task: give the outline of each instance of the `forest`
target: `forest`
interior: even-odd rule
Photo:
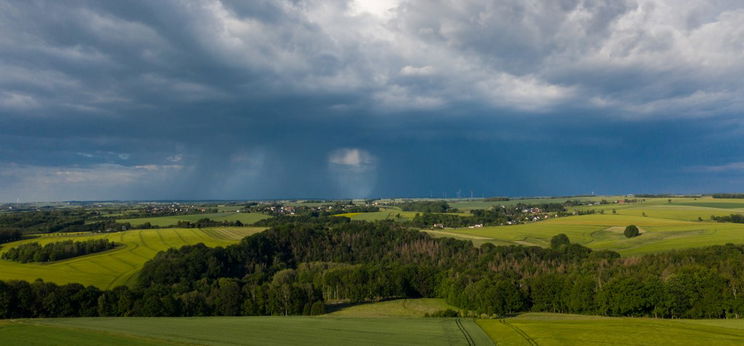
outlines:
[[[475,248],[471,242],[445,238],[434,238],[391,222],[296,223],[276,224],[269,230],[245,238],[238,244],[225,247],[210,248],[200,244],[161,252],[144,266],[136,286],[103,290],[74,284],[59,286],[50,283],[10,281],[0,284],[0,317],[125,316],[286,315],[318,314],[329,304],[365,302],[407,297],[440,297],[469,314],[504,316],[523,311],[563,312],[615,316],[643,316],[669,318],[738,318],[744,311],[744,275],[744,246],[734,245],[715,246],[625,258],[612,251],[595,251],[571,242],[565,235],[555,235],[549,248],[484,244]]]
[[[3,259],[24,263],[33,262],[47,262],[60,260],[100,252],[115,248],[118,244],[107,239],[93,239],[95,240],[77,241],[74,242],[71,240],[49,243],[42,246],[37,242],[23,244],[9,249],[1,255]]]
[[[13,241],[20,240],[22,236],[22,232],[19,230],[14,230],[16,229],[12,230],[0,230],[0,244]]]

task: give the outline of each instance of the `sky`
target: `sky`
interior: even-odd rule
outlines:
[[[682,0],[494,0],[411,1],[401,0],[194,0],[70,1],[0,0],[0,201],[341,198],[531,196],[596,194],[744,192],[744,4],[739,0],[686,1]]]

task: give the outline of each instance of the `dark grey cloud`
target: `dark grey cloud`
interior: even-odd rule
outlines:
[[[732,174],[743,160],[735,140],[741,133],[744,87],[744,6],[736,1],[623,0],[619,1],[572,0],[529,2],[514,0],[486,1],[195,1],[0,1],[0,199],[227,198],[366,196],[395,193],[421,195],[437,190],[478,189],[494,193],[528,194],[577,192],[594,175],[597,187],[650,189],[654,183],[628,169],[609,168],[630,161],[671,177],[670,189],[686,179],[716,181],[712,186],[742,183]],[[547,170],[576,183],[556,183],[539,175]],[[509,180],[518,188],[495,183]]]

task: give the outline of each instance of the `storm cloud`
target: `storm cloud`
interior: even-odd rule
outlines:
[[[744,99],[744,6],[738,1],[623,0],[500,1],[280,1],[0,1],[0,200],[309,198],[454,195],[458,190],[477,195],[531,195],[596,193],[737,191],[744,188],[742,129]]]

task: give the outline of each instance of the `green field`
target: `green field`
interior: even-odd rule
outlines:
[[[413,317],[424,311],[449,307],[440,299],[405,299],[347,307],[326,315],[314,317],[202,317],[180,318],[91,318],[25,319],[0,321],[0,345],[109,345],[198,344],[295,345],[469,345],[468,340],[475,345],[737,345],[744,343],[744,320],[669,320],[646,318],[616,318],[596,316],[542,313],[527,313],[504,319],[453,319]]]
[[[29,242],[47,243],[66,240],[80,240],[105,238],[124,245],[115,249],[99,253],[67,259],[51,263],[22,263],[0,260],[0,280],[8,280],[12,279],[32,281],[38,278],[59,284],[70,283],[80,283],[86,285],[93,285],[102,289],[111,288],[121,285],[129,285],[133,283],[137,274],[146,261],[154,257],[157,252],[190,244],[203,243],[209,246],[223,246],[235,243],[245,236],[262,231],[264,228],[242,227],[222,227],[209,229],[180,229],[172,228],[164,229],[134,230],[104,234],[85,233],[81,234],[54,234],[3,244],[0,253],[12,247]]]
[[[117,344],[201,344],[218,345],[222,344],[261,345],[426,345],[430,346],[447,345],[470,345],[462,330],[466,330],[474,345],[493,345],[486,334],[471,320],[423,318],[350,318],[328,317],[208,317],[186,318],[83,318],[20,320],[0,322],[0,345],[46,345],[50,344],[71,345]]]
[[[744,320],[667,320],[644,318],[613,318],[592,316],[537,313],[527,313],[516,317],[499,320],[478,320],[477,322],[497,345],[652,345],[740,345],[744,343]]]
[[[688,248],[733,243],[744,244],[744,224],[710,222],[711,215],[721,216],[744,212],[744,209],[735,209],[731,207],[742,203],[730,200],[707,198],[673,198],[671,203],[665,198],[648,199],[643,203],[582,206],[576,209],[587,209],[604,210],[604,214],[597,214],[556,218],[538,222],[516,225],[496,226],[473,229],[469,228],[449,229],[426,232],[436,237],[452,237],[469,240],[478,245],[487,242],[502,245],[548,246],[551,237],[559,233],[566,233],[572,241],[596,249],[605,249],[617,251],[624,255],[634,255]],[[624,227],[633,223],[640,227],[642,232],[641,236],[629,239],[623,236]],[[716,208],[699,205],[720,206]]]
[[[254,213],[220,212],[222,213],[195,214],[189,215],[163,216],[157,217],[134,218],[118,219],[117,222],[125,223],[129,223],[135,226],[143,224],[147,222],[154,226],[163,227],[176,225],[180,221],[185,221],[194,222],[206,218],[216,221],[222,222],[223,221],[239,221],[246,225],[252,224],[263,219],[271,217],[264,214]]]
[[[441,237],[452,237],[470,240],[477,245],[488,242],[500,245],[517,245],[548,246],[551,237],[559,233],[565,233],[574,242],[596,249],[605,249],[617,251],[624,255],[633,255],[688,248],[731,243],[744,243],[744,224],[704,222],[697,222],[627,215],[596,214],[594,215],[574,216],[552,219],[540,222],[508,226],[498,226],[473,229],[466,228],[456,229],[446,229],[442,231],[426,231],[431,235]],[[628,239],[623,234],[624,227],[633,223],[640,227],[642,232],[640,236]]]

